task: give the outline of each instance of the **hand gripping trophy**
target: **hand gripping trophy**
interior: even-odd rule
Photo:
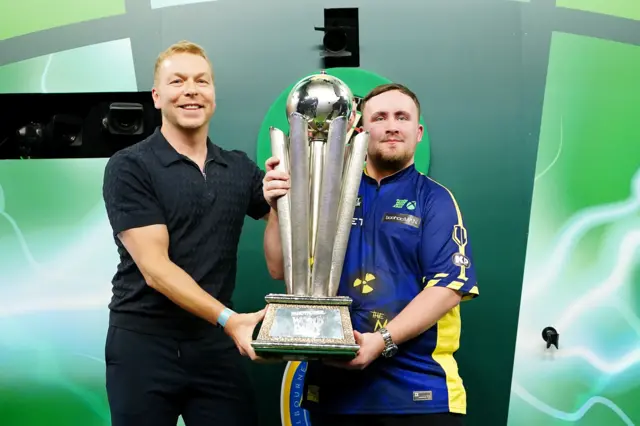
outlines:
[[[322,73],[303,78],[292,88],[287,101],[287,114],[290,128],[288,137],[280,129],[270,128],[272,155],[280,159],[278,168],[289,173],[291,186],[288,194],[280,198],[277,205],[284,263],[286,294],[270,294],[266,295],[267,311],[257,339],[251,343],[259,356],[289,360],[303,360],[327,358],[354,358],[359,348],[355,342],[349,310],[352,299],[344,296],[336,296],[339,284],[369,139],[368,133],[362,132],[352,138],[351,120],[355,117],[355,98],[349,88],[341,79]]]

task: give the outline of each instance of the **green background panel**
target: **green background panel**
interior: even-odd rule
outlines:
[[[0,422],[4,426],[43,425],[63,422],[71,426],[109,424],[108,406],[104,389],[104,334],[106,330],[105,302],[109,297],[109,282],[117,259],[102,202],[100,190],[105,159],[91,160],[43,161],[4,161],[0,166],[0,185],[4,207],[0,212],[0,268],[2,272],[0,283],[0,371]]]
[[[640,132],[640,83],[634,70],[640,69],[640,47],[569,34],[555,33],[552,40],[541,130],[515,358],[509,425],[566,425],[569,421],[582,426],[627,425],[640,421],[640,387],[630,385],[640,381],[638,307],[634,302],[640,291],[640,282],[634,274],[640,252]],[[555,326],[560,334],[560,350],[544,351],[541,330],[548,325]]]
[[[86,92],[122,92],[137,91],[135,68],[129,39],[121,39],[72,49],[25,60],[0,67],[0,93],[63,93]]]
[[[556,4],[558,7],[562,7],[614,16],[624,18],[636,20],[640,20],[640,2],[636,0],[556,0]]]
[[[125,13],[125,0],[3,0],[0,9],[0,40],[14,37],[70,24],[117,15]]]

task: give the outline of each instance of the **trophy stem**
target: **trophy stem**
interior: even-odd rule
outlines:
[[[313,296],[334,296],[329,291],[329,279],[331,267],[334,242],[338,226],[338,209],[342,186],[342,177],[344,161],[345,144],[347,129],[347,117],[340,117],[333,120],[329,127],[325,157],[322,173],[322,183],[318,199],[319,207],[316,243],[314,252],[313,267],[311,277],[311,288]]]
[[[283,254],[284,266],[284,279],[287,292],[289,294],[293,293],[292,262],[292,244],[291,221],[290,198],[288,194],[286,194],[277,200],[277,204],[279,221],[279,228]],[[290,172],[289,161],[288,140],[284,132],[274,127],[270,127],[270,131],[271,147],[273,155],[281,161],[275,169],[288,173]]]
[[[345,148],[344,165],[343,169],[342,178],[343,186],[344,184],[344,180],[346,176],[348,173],[348,168],[350,163],[350,159],[352,154],[353,143],[348,143]]]
[[[289,117],[290,130],[289,159],[291,187],[289,191],[291,200],[290,215],[292,246],[291,260],[292,266],[292,295],[308,295],[310,291],[310,260],[309,205],[309,184],[308,127],[306,119],[301,114],[294,112]]]
[[[323,166],[325,158],[325,142],[321,140],[313,140],[310,144],[310,186],[309,190],[310,194],[311,225],[309,230],[310,234],[311,249],[310,258],[315,260],[315,249],[317,241],[317,235],[318,227],[320,191],[322,184],[322,178]],[[310,267],[313,269],[313,262]]]
[[[330,295],[337,294],[339,285],[347,247],[349,239],[351,226],[362,176],[362,169],[366,156],[369,138],[369,133],[363,132],[354,137],[346,166],[346,172],[343,181],[341,200],[338,215],[338,226],[333,247],[332,259],[329,279],[328,290]]]

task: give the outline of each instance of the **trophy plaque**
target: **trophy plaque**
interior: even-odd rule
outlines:
[[[290,175],[290,191],[277,201],[278,215],[284,262],[285,293],[266,295],[267,310],[257,338],[251,343],[258,356],[285,360],[350,359],[355,357],[359,348],[355,341],[349,310],[351,298],[337,295],[369,138],[368,132],[361,132],[352,137],[353,130],[352,121],[356,116],[355,98],[347,85],[339,79],[323,72],[303,78],[293,87],[288,97],[286,111],[289,124],[289,135],[274,127],[270,128],[272,155],[281,160],[277,167]]]

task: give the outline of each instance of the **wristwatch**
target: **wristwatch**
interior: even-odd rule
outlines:
[[[382,335],[385,343],[385,347],[381,355],[386,358],[390,358],[396,354],[398,350],[398,346],[394,343],[390,334],[386,328],[381,328],[377,331]]]

